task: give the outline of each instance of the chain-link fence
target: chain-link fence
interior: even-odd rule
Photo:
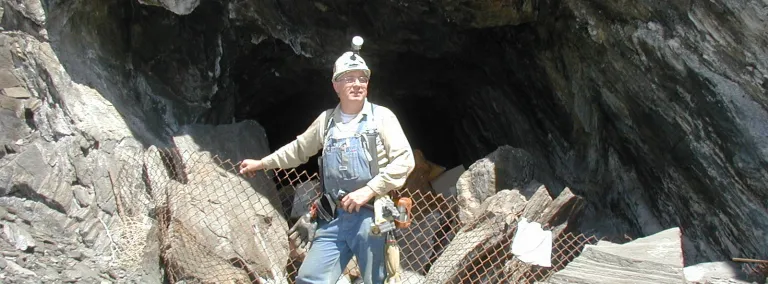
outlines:
[[[751,283],[764,284],[768,284],[768,260],[746,260],[740,259],[736,261],[740,263],[742,272],[746,274],[747,278],[745,280],[753,282]]]
[[[113,237],[115,254],[123,266],[138,265],[147,244],[156,239],[159,244],[160,257],[170,283],[292,283],[306,253],[305,249],[297,247],[290,242],[287,232],[299,216],[306,214],[310,202],[321,193],[317,176],[293,170],[265,170],[250,178],[238,174],[236,162],[223,161],[205,152],[180,152],[174,149],[159,149],[152,147],[141,157],[131,157],[121,171],[111,176],[122,227]],[[563,268],[579,254],[585,245],[598,243],[596,238],[570,232],[553,235],[551,267],[530,265],[517,259],[511,252],[511,244],[516,231],[514,223],[483,215],[468,224],[462,224],[458,217],[458,203],[455,197],[419,190],[400,190],[397,195],[411,197],[414,202],[411,226],[396,231],[400,250],[400,268],[402,283],[529,283],[545,280],[553,273]],[[340,279],[341,284],[353,282],[360,274],[353,257]]]

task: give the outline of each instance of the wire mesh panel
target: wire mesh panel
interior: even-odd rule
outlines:
[[[288,230],[299,217],[307,213],[310,203],[322,193],[317,175],[290,169],[260,171],[253,177],[240,176],[236,163],[202,152],[181,152],[175,149],[160,149],[152,147],[141,157],[131,157],[133,162],[125,165],[113,178],[116,199],[123,228],[115,237],[115,245],[125,266],[138,265],[148,242],[157,241],[161,260],[171,283],[292,283],[306,254],[306,248],[297,247],[288,238]],[[409,227],[396,230],[397,243],[400,248],[401,283],[530,283],[545,279],[574,259],[585,245],[598,242],[595,238],[571,233],[555,236],[552,253],[552,267],[544,268],[523,263],[511,254],[511,245],[516,229],[512,222],[484,215],[469,224],[462,224],[458,217],[458,203],[455,197],[419,190],[399,190],[395,197],[409,197],[413,200],[412,221]],[[349,282],[361,274],[354,258],[341,275]]]
[[[768,283],[768,263],[762,259],[761,261],[751,262],[745,262],[741,263],[742,270],[746,275],[748,281],[754,281],[754,283],[763,284]]]

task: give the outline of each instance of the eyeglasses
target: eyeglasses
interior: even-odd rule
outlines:
[[[337,79],[337,82],[349,83],[353,83],[357,80],[361,83],[363,84],[368,83],[369,79],[368,77],[363,76],[357,77],[350,76],[346,77],[342,77]]]

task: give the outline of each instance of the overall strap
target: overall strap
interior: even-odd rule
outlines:
[[[327,121],[322,138],[323,139],[322,144],[322,148],[320,156],[317,161],[318,165],[318,175],[319,185],[322,192],[325,192],[324,173],[324,166],[323,159],[325,148],[327,141],[327,136],[330,128],[333,121],[334,110],[329,110],[331,111],[326,111],[327,115]]]
[[[371,116],[368,122],[369,125],[374,127],[374,131],[366,131],[365,133],[368,146],[368,150],[371,156],[371,160],[369,162],[370,171],[372,176],[376,176],[379,172],[378,155],[377,153],[376,140],[378,133],[377,129],[375,128],[374,115],[373,116],[375,104],[371,103]]]
[[[325,145],[325,143],[327,140],[327,136],[330,129],[331,128],[334,121],[333,118],[335,110],[336,109],[332,109],[328,114],[327,118],[327,122],[324,129],[323,136],[323,145]]]

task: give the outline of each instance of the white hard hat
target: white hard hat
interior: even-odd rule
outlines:
[[[366,63],[364,59],[358,54],[354,53],[351,51],[346,52],[336,60],[333,71],[333,79],[334,81],[346,72],[354,70],[362,70],[368,78],[371,72]]]

